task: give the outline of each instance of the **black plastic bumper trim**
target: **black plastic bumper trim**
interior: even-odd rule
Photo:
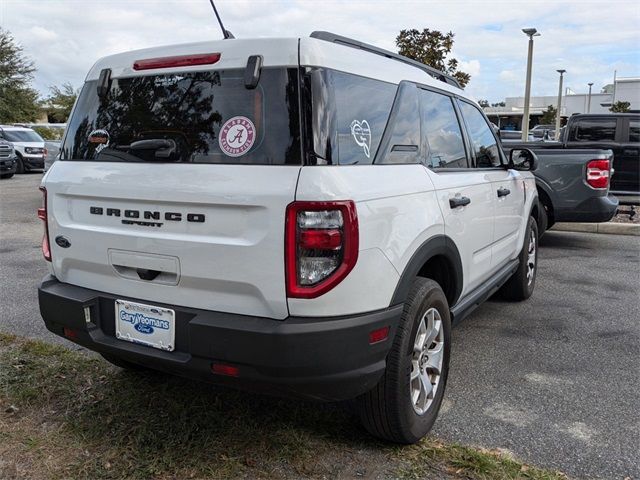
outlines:
[[[59,282],[55,277],[47,275],[39,288],[40,311],[48,330],[63,337],[63,327],[74,329],[78,336],[72,340],[92,350],[116,356],[137,364],[179,375],[282,395],[333,401],[353,398],[373,388],[385,370],[387,352],[391,346],[402,311],[402,305],[364,314],[339,317],[291,317],[279,320],[195,309],[133,298],[123,299],[175,309],[176,315],[176,351],[167,352],[115,339],[115,300],[122,297]],[[238,378],[222,377],[211,373],[210,366],[215,361],[238,365],[240,373]],[[391,327],[387,341],[369,345],[368,340],[371,331],[386,326]],[[91,323],[85,321],[84,307],[90,307]]]

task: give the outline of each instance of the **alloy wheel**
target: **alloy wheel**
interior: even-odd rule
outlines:
[[[415,412],[419,415],[425,414],[431,405],[438,389],[440,381],[444,358],[444,333],[442,325],[442,317],[436,308],[429,308],[421,319],[416,333],[412,355],[412,367],[410,377],[410,387],[411,401]]]

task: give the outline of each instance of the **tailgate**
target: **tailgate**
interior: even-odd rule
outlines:
[[[300,166],[188,164],[166,164],[60,161],[49,172],[45,179],[49,216],[49,231],[52,253],[52,268],[59,281],[130,298],[218,311],[283,319],[287,316],[284,269],[284,226],[286,205],[293,201]],[[63,249],[56,241],[61,235],[71,244]]]

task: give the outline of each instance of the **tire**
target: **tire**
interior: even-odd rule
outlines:
[[[141,372],[150,371],[151,369],[128,361],[112,355],[101,353],[100,355],[107,361],[112,364],[120,368],[131,371],[137,372]]]
[[[538,218],[538,228],[539,238],[542,238],[545,232],[550,228],[549,221],[549,217],[547,212],[547,208],[541,200],[538,203],[539,220]]]
[[[555,222],[554,217],[554,212],[553,207],[551,201],[546,193],[539,189],[538,192],[539,196],[539,200],[540,222],[538,223],[540,238],[544,232],[548,230],[553,226]],[[545,222],[543,226],[543,214]]]
[[[9,173],[11,174],[4,174],[0,175],[0,179],[9,179],[13,177],[14,175],[14,173]]]
[[[24,172],[26,171],[22,158],[19,156],[18,156],[16,164],[16,169],[15,173],[20,174],[26,173]]]
[[[382,439],[403,444],[415,443],[427,434],[434,424],[440,408],[446,385],[450,353],[451,324],[449,306],[441,287],[434,280],[417,277],[405,303],[401,319],[390,351],[387,357],[386,369],[379,383],[370,391],[356,399],[356,410],[364,427],[373,435]],[[424,394],[425,390],[418,390],[417,403],[414,399],[414,389],[419,389],[423,384],[421,378],[426,379],[435,391],[430,399]],[[428,345],[425,334],[430,331],[435,334],[435,340]],[[419,346],[421,337],[424,341],[426,350],[415,348],[416,342]],[[428,366],[440,366],[440,375],[436,378],[435,371]],[[425,361],[427,352],[436,352],[429,361]],[[424,374],[420,374],[419,364],[425,367]],[[423,327],[423,319],[426,329],[419,332],[419,327]],[[429,329],[430,325],[435,325],[435,329]],[[413,373],[418,373],[412,381]]]
[[[519,257],[519,266],[517,270],[501,289],[502,297],[508,300],[521,301],[528,299],[532,294],[534,290],[536,278],[538,262],[538,229],[536,221],[533,217],[529,217],[524,244]]]

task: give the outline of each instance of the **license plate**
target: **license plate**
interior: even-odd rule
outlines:
[[[167,351],[173,351],[175,347],[175,310],[121,300],[115,300],[116,335],[118,339]]]

